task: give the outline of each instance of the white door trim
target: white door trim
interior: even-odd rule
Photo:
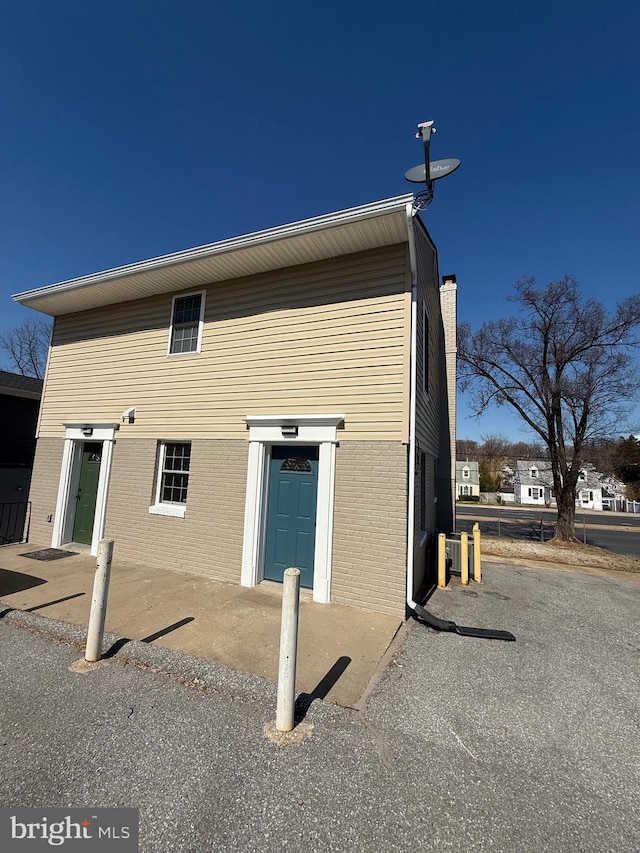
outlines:
[[[119,424],[89,424],[65,424],[65,438],[51,545],[56,548],[71,541],[75,514],[75,505],[73,497],[78,487],[83,445],[85,441],[102,442],[102,452],[96,501],[96,506],[90,553],[95,556],[98,552],[98,544],[103,535],[106,515],[107,499],[115,433],[119,428]]]
[[[246,421],[249,431],[249,447],[241,580],[241,586],[251,587],[257,585],[263,578],[262,552],[266,515],[266,464],[269,446],[277,445],[319,445],[313,599],[320,603],[330,603],[335,479],[335,456],[338,427],[344,423],[344,414],[325,415],[247,416]]]

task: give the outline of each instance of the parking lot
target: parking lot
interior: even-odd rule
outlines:
[[[0,609],[0,679],[0,739],[3,761],[0,796],[5,806],[124,805],[141,809],[141,851],[258,851],[314,849],[337,851],[533,851],[635,853],[640,847],[640,758],[637,697],[640,685],[640,586],[638,579],[494,565],[486,565],[483,584],[464,589],[455,581],[432,597],[427,606],[436,615],[469,626],[507,629],[517,636],[514,644],[437,633],[417,623],[404,633],[360,712],[314,700],[302,719],[313,727],[310,737],[294,746],[277,746],[266,738],[262,727],[275,716],[274,683],[149,643],[129,642],[105,664],[86,674],[68,669],[80,656],[82,629]]]

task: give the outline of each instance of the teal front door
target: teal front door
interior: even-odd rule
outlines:
[[[299,568],[301,575],[301,586],[313,589],[317,488],[318,466],[318,447],[274,446],[271,453],[269,476],[264,578],[282,582],[285,569],[292,567]]]
[[[101,462],[102,442],[85,442],[83,447],[78,491],[76,497],[76,508],[73,531],[73,541],[85,544],[91,544],[95,517],[98,484]]]

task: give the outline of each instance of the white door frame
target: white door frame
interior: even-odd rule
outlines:
[[[304,446],[315,445],[319,446],[313,600],[320,603],[330,603],[334,495],[335,487],[335,456],[338,426],[344,423],[344,414],[322,415],[282,415],[247,416],[245,420],[249,429],[249,447],[241,580],[241,586],[254,587],[264,578],[263,545],[266,526],[266,471],[271,445]]]
[[[96,557],[98,550],[98,544],[103,535],[106,515],[107,499],[115,433],[119,428],[119,424],[88,423],[80,424],[63,424],[66,430],[51,546],[56,548],[72,540],[76,506],[73,497],[77,492],[82,458],[82,449],[85,442],[102,442],[102,452],[96,500],[96,506],[90,553]]]

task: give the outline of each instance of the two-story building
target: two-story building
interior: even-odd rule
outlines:
[[[53,546],[86,546],[94,555],[103,536],[114,537],[117,557],[249,586],[282,579],[284,568],[296,565],[315,602],[337,602],[399,615],[414,604],[430,582],[426,554],[435,532],[453,530],[455,423],[456,277],[439,284],[436,248],[406,195],[160,257],[18,294],[15,300],[55,318],[40,416],[33,481],[31,541]]]
[[[514,481],[514,488],[515,502],[526,505],[541,506],[548,506],[555,501],[551,463],[546,460],[517,460]]]
[[[456,498],[459,500],[469,500],[474,499],[479,500],[480,494],[479,467],[478,461],[472,460],[468,461],[457,461],[455,469],[456,471]]]
[[[587,509],[601,511],[603,510],[603,488],[602,477],[595,469],[593,464],[585,463],[580,469],[576,486],[576,507],[580,509]]]

